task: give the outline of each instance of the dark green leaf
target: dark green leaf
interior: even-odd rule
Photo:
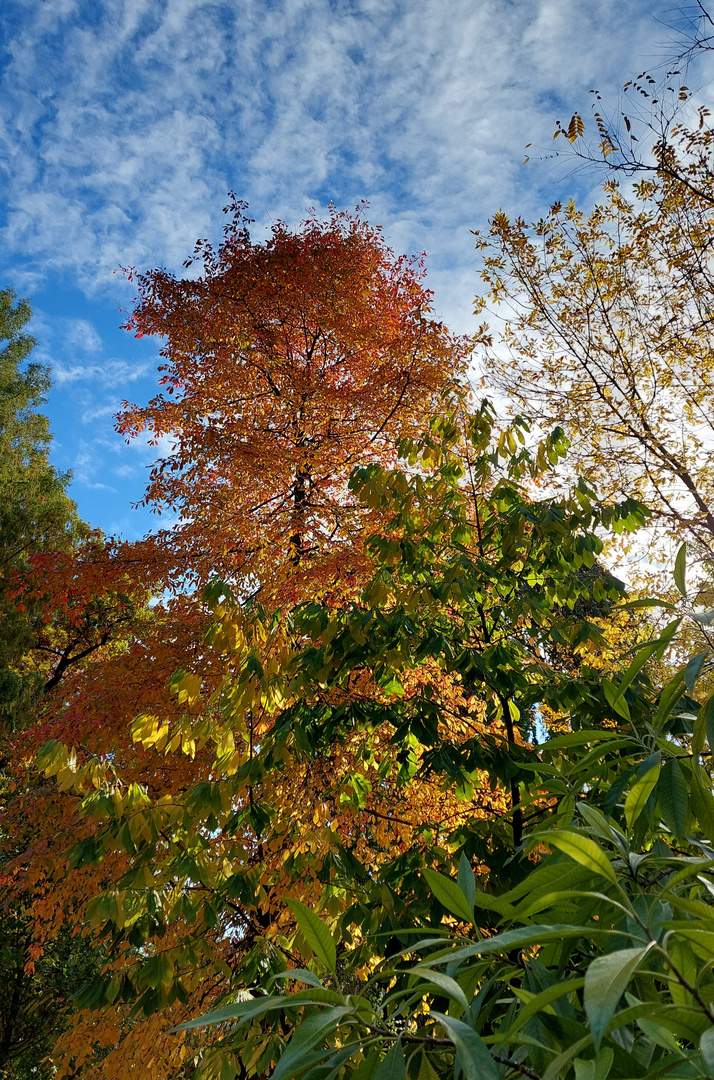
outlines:
[[[473,908],[464,893],[453,880],[431,869],[425,868],[423,874],[426,879],[433,894],[437,899],[450,913],[467,922],[473,922],[474,917]]]
[[[662,770],[657,785],[657,793],[664,822],[678,840],[682,839],[686,831],[688,811],[688,789],[683,773],[678,761],[674,758],[666,762]]]
[[[499,1070],[486,1045],[477,1033],[473,1029],[463,1022],[437,1012],[433,1011],[429,1014],[443,1027],[447,1035],[457,1049],[461,1066],[465,1080],[499,1080]]]
[[[475,900],[475,878],[472,867],[464,852],[462,852],[460,857],[457,884],[466,898],[468,904],[473,908]]]
[[[348,1006],[336,1006],[315,1013],[302,1022],[297,1029],[279,1060],[277,1065],[271,1076],[271,1080],[290,1080],[305,1067],[307,1054],[315,1048],[317,1044],[323,1044],[326,1038],[338,1028],[340,1021],[354,1011]],[[330,1051],[324,1047],[324,1053],[320,1056],[326,1056]]]
[[[641,948],[620,950],[599,957],[592,962],[586,971],[584,989],[584,1005],[596,1049],[598,1049],[608,1024],[614,1015],[619,999],[625,991],[633,974],[648,951],[649,945]]]
[[[406,1080],[406,1066],[402,1046],[398,1040],[392,1047],[386,1056],[382,1059],[372,1077],[372,1080]]]
[[[635,781],[627,795],[624,806],[627,825],[630,830],[644,808],[651,793],[657,783],[660,772],[660,766],[658,762]]]
[[[714,1027],[709,1027],[702,1035],[700,1041],[700,1052],[706,1071],[708,1077],[714,1078]]]

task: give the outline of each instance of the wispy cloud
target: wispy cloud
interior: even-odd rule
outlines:
[[[237,4],[184,0],[10,0],[6,47],[11,55],[2,79],[1,131],[7,211],[2,235],[6,251],[20,253],[47,269],[72,273],[86,290],[105,290],[116,265],[180,265],[197,237],[216,232],[217,211],[229,186],[250,197],[264,223],[270,214],[297,219],[309,205],[333,199],[342,205],[367,195],[397,245],[468,254],[468,239],[448,236],[517,196],[526,203],[536,177],[518,171],[523,144],[551,134],[555,108],[577,100],[593,79],[620,80],[642,56],[654,27],[646,11],[609,0],[539,0],[529,4],[500,0],[426,0],[421,4],[375,0],[245,0]]]
[[[57,361],[52,366],[53,379],[57,385],[62,386],[69,383],[90,382],[95,385],[110,386],[125,386],[144,377],[150,368],[150,364],[136,364],[120,359],[108,359],[98,363],[83,363],[78,361],[67,363]],[[118,401],[114,413],[119,409]],[[113,415],[105,411],[103,415]]]
[[[496,208],[538,217],[546,203],[583,185],[576,175],[555,189],[552,163],[522,164],[524,144],[549,145],[556,120],[586,106],[590,86],[615,87],[655,58],[667,31],[651,16],[671,9],[670,0],[643,5],[606,0],[292,0],[5,0],[0,36],[4,66],[0,72],[0,263],[5,277],[25,292],[57,281],[82,290],[92,305],[129,297],[132,287],[113,273],[120,266],[180,268],[198,238],[220,236],[220,209],[230,188],[251,202],[257,236],[279,216],[292,224],[330,200],[345,208],[369,198],[372,216],[399,252],[427,251],[438,313],[459,330],[472,329],[471,302],[479,283],[470,227],[481,227]],[[150,365],[119,358],[91,317],[68,312],[48,330],[57,393],[73,391],[86,424],[109,423],[107,389],[116,400],[139,391]],[[61,434],[66,449],[74,436]]]

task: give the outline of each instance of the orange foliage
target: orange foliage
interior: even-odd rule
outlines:
[[[90,545],[58,567],[37,563],[38,583],[27,586],[51,611],[47,648],[55,651],[38,725],[12,746],[13,791],[5,809],[5,903],[21,895],[34,908],[36,948],[66,919],[86,929],[85,902],[133,866],[119,840],[99,864],[69,868],[68,850],[97,831],[95,820],[78,814],[79,803],[94,781],[74,785],[76,768],[86,762],[101,773],[104,789],[120,800],[138,783],[167,820],[188,789],[210,774],[216,747],[191,744],[226,669],[219,655],[204,646],[208,615],[196,589],[218,574],[242,597],[255,593],[270,606],[323,595],[338,603],[356,596],[370,569],[362,541],[378,524],[377,512],[358,506],[346,489],[350,470],[358,462],[391,462],[398,436],[415,436],[466,363],[469,345],[429,317],[431,295],[422,287],[422,262],[396,257],[363,218],[331,211],[326,222],[311,216],[295,234],[279,222],[266,244],[251,241],[242,203],[234,203],[220,248],[197,246],[202,274],[180,280],[160,269],[138,277],[139,297],[128,326],[136,333],[163,336],[162,392],[145,408],[125,404],[118,428],[131,439],[148,430],[152,442],[170,447],[151,472],[145,504],[180,515],[179,525],[132,545]],[[243,912],[242,944],[280,933],[278,897],[289,891],[314,901],[322,858],[337,837],[371,866],[414,843],[416,829],[433,820],[436,835],[462,813],[436,783],[423,783],[406,798],[388,779],[374,784],[358,813],[339,803],[345,777],[363,766],[367,785],[376,778],[376,760],[393,752],[386,732],[377,731],[370,763],[357,740],[321,763],[291,763],[264,794],[285,811],[264,837],[245,829],[226,846],[225,857],[255,865],[262,886],[253,911]],[[129,1005],[111,1005],[101,1016],[82,1010],[58,1046],[59,1076],[108,1077],[148,1072],[158,1079],[183,1075],[184,1037],[165,1035],[168,1026],[215,1001],[241,943],[204,925],[201,962],[187,966],[185,950],[177,960],[191,1005],[174,1004],[167,1016],[131,1017]],[[48,738],[74,746],[77,760],[58,773],[59,784],[35,780],[30,756]],[[183,732],[184,754],[134,741],[132,721],[148,714]],[[200,678],[204,695],[190,707],[168,687],[173,672],[184,667]],[[150,939],[145,949],[171,949],[182,936],[177,923],[161,941]],[[164,869],[176,847],[169,827],[157,839]],[[250,784],[236,784],[235,806],[253,797]],[[251,740],[271,718],[255,709]],[[224,835],[206,841],[213,865]],[[155,887],[170,888],[158,869]],[[146,606],[151,593],[162,601]]]
[[[452,338],[441,324],[429,318],[431,294],[423,288],[421,262],[393,255],[378,231],[361,218],[332,210],[326,222],[311,216],[295,234],[279,221],[265,245],[251,241],[242,203],[233,202],[224,240],[217,251],[204,241],[195,250],[204,272],[197,278],[179,279],[161,269],[138,277],[139,297],[128,327],[138,335],[164,336],[161,392],[147,407],[125,405],[118,427],[129,439],[149,431],[152,443],[169,443],[172,449],[154,466],[144,502],[157,509],[168,508],[182,516],[179,525],[157,541],[169,545],[175,576],[187,573],[202,583],[215,575],[285,595],[286,578],[293,581],[287,598],[325,587],[345,573],[354,589],[356,567],[361,566],[362,521],[345,488],[350,469],[358,462],[391,460],[397,436],[418,433],[452,379],[463,372],[469,349],[468,340]]]

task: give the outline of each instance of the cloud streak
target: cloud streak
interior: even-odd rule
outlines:
[[[459,331],[472,329],[471,302],[479,282],[470,228],[482,227],[496,208],[537,217],[551,199],[577,193],[578,177],[556,188],[550,163],[522,166],[524,144],[549,145],[556,120],[585,107],[590,86],[615,87],[658,56],[656,46],[666,34],[644,6],[612,0],[403,0],[6,0],[0,34],[4,63],[0,73],[0,257],[4,279],[22,291],[70,287],[88,297],[88,311],[52,319],[44,355],[53,362],[57,403],[76,395],[76,415],[97,431],[91,452],[59,414],[54,422],[71,465],[73,452],[78,477],[87,477],[105,453],[110,403],[148,393],[148,361],[123,359],[117,342],[109,343],[99,314],[131,292],[115,268],[165,266],[177,272],[199,237],[218,238],[228,189],[250,201],[257,236],[278,217],[294,225],[311,206],[353,206],[364,197],[397,252],[426,251],[437,313]]]
[[[10,0],[6,47],[11,57],[3,73],[0,140],[6,213],[2,235],[5,248],[51,270],[71,273],[88,292],[109,288],[109,274],[118,265],[179,267],[197,237],[216,232],[217,212],[229,187],[250,198],[264,223],[271,215],[297,219],[311,205],[332,198],[342,206],[367,195],[397,244],[444,249],[444,230],[461,228],[520,195],[526,201],[535,176],[524,177],[517,167],[524,142],[549,137],[561,99],[577,99],[593,78],[620,79],[653,25],[612,0],[542,0],[528,4],[497,0],[427,0],[422,4],[376,0],[249,0],[224,5],[193,0]]]

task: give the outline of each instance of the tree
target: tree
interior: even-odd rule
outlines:
[[[44,613],[36,603],[21,603],[22,580],[37,555],[66,552],[86,529],[77,517],[75,506],[66,493],[69,475],[57,475],[48,458],[51,437],[47,418],[37,411],[50,385],[49,371],[39,363],[24,364],[36,342],[23,331],[32,314],[27,300],[16,302],[12,290],[0,291],[0,341],[5,342],[0,353],[0,718],[12,728],[21,727],[32,719],[32,710],[44,681],[40,673],[22,665],[41,633]]]
[[[520,483],[538,475],[565,452],[559,431],[532,455],[517,441],[525,439],[523,423],[494,436],[490,408],[439,419],[424,440],[402,440],[402,469],[368,463],[352,472],[352,497],[380,512],[381,528],[369,541],[375,576],[359,600],[309,602],[275,613],[241,603],[223,583],[208,590],[217,621],[211,639],[226,672],[210,709],[201,704],[202,681],[193,670],[178,673],[173,686],[188,716],[142,716],[134,726],[135,738],[150,752],[197,755],[193,783],[177,797],[114,774],[115,762],[70,760],[68,748],[51,742],[41,751],[41,767],[84,796],[84,814],[96,822],[95,831],[75,848],[78,866],[123,853],[110,886],[91,903],[90,919],[114,939],[118,962],[87,990],[85,1004],[105,1008],[119,996],[151,1015],[187,995],[186,1013],[202,985],[215,1001],[289,977],[308,941],[334,967],[324,933],[305,920],[296,939],[284,896],[298,915],[320,900],[341,926],[349,949],[376,932],[389,956],[411,918],[430,921],[433,902],[419,872],[424,866],[447,869],[461,847],[482,867],[509,880],[528,814],[548,814],[549,797],[527,792],[537,757],[525,741],[540,701],[562,711],[579,702],[582,721],[613,715],[600,674],[559,669],[548,662],[548,644],[569,642],[585,654],[601,641],[601,632],[573,609],[583,596],[620,597],[621,586],[605,572],[593,584],[576,571],[594,563],[602,544],[595,527],[631,528],[644,512],[635,501],[612,509],[597,503],[584,483],[567,499],[530,499]],[[238,1053],[230,1041],[191,1045],[204,1076],[263,1075],[285,1044],[284,1030],[258,1024]],[[247,916],[256,899],[272,916],[268,939],[255,942]],[[230,968],[219,975],[202,957],[219,951]],[[142,955],[122,964],[122,949],[140,945]],[[357,955],[374,960],[360,949],[339,961],[358,968]],[[403,813],[413,799],[418,809],[411,822]],[[371,832],[373,813],[382,831]]]
[[[86,554],[90,534],[66,492],[69,475],[58,475],[49,462],[51,437],[47,419],[38,410],[50,385],[49,371],[39,363],[25,363],[36,342],[23,331],[31,315],[29,304],[5,289],[0,296],[0,418],[0,736],[0,803],[3,813],[0,829],[0,979],[5,991],[0,1009],[0,1074],[18,1079],[51,1075],[49,1052],[72,1011],[72,993],[101,966],[96,950],[60,926],[55,942],[38,935],[33,908],[43,892],[8,873],[8,862],[27,846],[32,830],[23,816],[8,812],[9,805],[28,793],[27,768],[13,769],[22,759],[23,737],[34,730],[45,696],[58,684],[67,670],[95,648],[97,598],[82,603],[70,583],[77,578],[76,559],[80,545]],[[93,548],[104,548],[95,536]]]
[[[562,422],[573,439],[573,464],[610,492],[626,489],[646,499],[671,537],[687,541],[710,561],[714,525],[710,468],[711,342],[709,313],[712,297],[711,239],[714,198],[709,111],[684,82],[696,79],[696,62],[712,48],[712,18],[705,4],[678,9],[671,25],[676,37],[668,63],[625,82],[616,110],[608,108],[600,92],[592,90],[595,131],[576,110],[567,125],[558,123],[554,137],[569,149],[557,152],[608,172],[602,199],[590,213],[558,201],[544,218],[531,226],[497,213],[487,236],[478,236],[478,247],[486,253],[483,274],[496,307],[509,306],[500,346],[490,351],[485,363],[489,377],[521,407],[526,399],[545,423]],[[621,176],[636,181],[621,191],[617,184]]]
[[[310,1076],[516,1078],[708,1076],[712,1068],[712,977],[714,803],[711,772],[714,698],[699,706],[690,697],[712,650],[693,658],[664,686],[650,680],[659,660],[674,643],[681,619],[633,650],[617,676],[582,670],[577,677],[543,667],[543,647],[567,634],[587,651],[598,639],[579,619],[553,621],[549,603],[562,592],[576,605],[578,557],[595,555],[599,543],[587,528],[625,521],[626,508],[609,511],[580,488],[567,501],[520,502],[513,481],[523,466],[522,458],[473,515],[467,488],[458,484],[447,452],[431,482],[380,469],[356,473],[355,483],[372,498],[385,499],[395,508],[395,535],[377,536],[379,606],[370,612],[369,635],[354,633],[365,624],[363,611],[304,610],[308,643],[289,674],[304,686],[301,710],[292,710],[283,728],[309,730],[315,753],[327,753],[353,724],[374,722],[362,703],[338,715],[321,707],[317,694],[341,693],[359,670],[369,671],[378,685],[405,684],[412,668],[437,655],[445,668],[477,679],[485,698],[522,708],[557,700],[571,730],[516,752],[508,737],[510,772],[520,780],[523,835],[495,820],[490,849],[476,821],[461,830],[454,852],[456,879],[423,863],[396,879],[380,877],[340,919],[288,900],[298,920],[301,966],[263,979],[249,998],[233,993],[216,1009],[181,1025],[181,1032],[213,1031],[221,1040],[206,1050],[207,1076],[245,1062],[241,1076],[271,1075],[281,1080]],[[375,694],[373,705],[390,710],[399,743],[428,748],[430,769],[463,784],[475,781],[472,739],[457,747],[439,733],[445,702],[429,697],[432,710],[406,696],[385,706]],[[475,457],[487,476],[494,459],[486,453]],[[509,770],[493,756],[490,765],[507,782]],[[494,641],[478,631],[501,629]]]
[[[464,372],[470,342],[452,338],[441,324],[429,318],[431,294],[422,287],[422,262],[394,256],[378,231],[361,218],[332,210],[326,222],[310,216],[296,233],[279,221],[266,244],[251,240],[244,204],[234,200],[226,209],[230,216],[219,249],[201,241],[193,258],[203,265],[200,276],[178,280],[162,269],[138,276],[139,296],[128,326],[138,335],[164,336],[163,391],[146,407],[125,406],[118,428],[131,439],[144,431],[174,446],[154,467],[144,502],[180,514],[180,524],[161,540],[170,546],[174,574],[188,574],[203,585],[217,573],[245,590],[306,590],[348,586],[359,560],[363,525],[346,492],[351,465],[368,453],[376,460],[389,460],[397,435],[414,433],[437,406],[441,391]],[[350,579],[345,582],[340,566],[350,566]]]
[[[379,935],[367,932],[357,949],[343,951],[344,927],[331,927],[308,909],[297,908],[308,967],[291,972],[293,987],[277,993],[269,986],[251,1000],[235,1001],[181,1026],[188,1031],[214,1026],[223,1032],[224,1053],[246,1058],[269,1039],[277,1063],[272,1074],[282,1080],[308,1075],[308,1067],[351,1077],[411,1076],[488,1078],[706,1076],[712,1071],[713,993],[710,942],[714,927],[712,852],[714,821],[709,767],[712,699],[682,722],[682,699],[695,684],[700,663],[688,665],[660,690],[637,677],[648,661],[671,645],[676,625],[646,644],[608,695],[618,716],[638,721],[606,729],[590,727],[549,740],[536,749],[531,776],[538,789],[531,805],[539,807],[505,889],[500,873],[485,874],[462,851],[456,879],[425,869],[422,873],[433,900],[430,921],[405,920],[395,933],[398,955],[387,957]],[[348,980],[360,966],[375,973],[355,991]],[[590,703],[571,698],[572,718]]]
[[[120,840],[108,842],[95,819],[78,811],[84,797],[98,785],[134,814],[148,797],[176,808],[197,797],[197,821],[216,792],[203,784],[214,744],[201,733],[211,730],[226,659],[204,643],[211,616],[198,588],[220,571],[242,606],[255,593],[278,621],[279,604],[310,596],[354,597],[370,572],[362,541],[378,525],[379,513],[348,492],[347,479],[355,461],[389,462],[399,433],[416,433],[463,369],[469,347],[429,317],[429,293],[422,287],[420,262],[395,258],[377,231],[361,220],[333,212],[325,223],[312,218],[294,235],[280,224],[266,245],[251,242],[240,205],[236,207],[218,252],[201,245],[202,274],[180,282],[159,270],[139,278],[140,295],[130,324],[136,332],[165,335],[164,392],[145,410],[127,407],[120,425],[130,437],[143,427],[175,444],[153,473],[146,500],[157,509],[172,509],[182,516],[177,528],[75,563],[69,608],[81,610],[72,597],[98,600],[93,641],[101,641],[106,597],[130,600],[121,633],[68,667],[43,701],[42,722],[12,757],[18,792],[8,801],[9,831],[23,837],[23,821],[33,822],[27,846],[15,845],[7,866],[23,880],[38,872],[44,895],[35,906],[37,925],[84,924],[86,903],[114,873],[127,881],[120,904],[133,902],[136,867]],[[178,1020],[220,994],[231,969],[271,954],[282,883],[293,882],[306,900],[319,895],[321,865],[298,832],[299,816],[310,815],[317,833],[327,828],[319,818],[323,788],[357,772],[363,741],[356,740],[324,767],[306,760],[270,781],[290,828],[268,842],[260,776],[238,777],[230,811],[247,870],[243,891],[214,906],[211,885],[201,881],[196,860],[214,865],[196,849],[183,851],[199,876],[184,891],[176,925],[147,910],[128,917],[129,938],[119,934],[107,972],[115,1005],[101,1013],[92,1007],[108,1000],[89,989],[55,1059],[63,1069],[122,1076],[146,1065],[149,1046],[156,1075],[173,1076],[182,1069],[183,1041],[165,1035],[165,1008]],[[370,824],[354,841],[373,863],[391,856],[388,810],[403,809],[407,839],[419,822],[421,805],[435,815],[449,800],[434,784],[408,808],[394,787],[364,810]],[[54,740],[43,758],[60,783],[19,787],[28,753],[49,737]],[[254,754],[271,718],[256,700],[233,750]],[[178,979],[166,988],[164,953],[175,948]],[[167,720],[170,736],[147,734],[152,716]],[[147,614],[140,602],[148,589],[160,598]],[[156,841],[174,851],[172,825]],[[98,900],[86,916],[94,928],[103,908]],[[232,930],[227,935],[223,912],[229,910]]]
[[[572,441],[572,466],[597,485],[605,498],[633,494],[650,504],[654,518],[669,536],[688,541],[710,560],[714,547],[714,474],[711,468],[712,367],[714,356],[709,315],[712,293],[710,204],[680,181],[662,172],[635,185],[632,200],[625,197],[614,182],[605,183],[603,200],[587,215],[572,203],[554,205],[546,217],[529,228],[522,219],[510,220],[501,212],[493,218],[488,236],[478,236],[477,246],[485,252],[483,274],[492,302],[509,308],[499,346],[487,348],[486,367],[490,380],[545,425],[562,424]]]

